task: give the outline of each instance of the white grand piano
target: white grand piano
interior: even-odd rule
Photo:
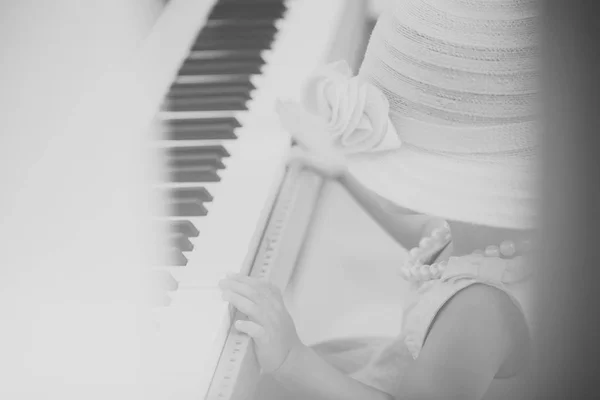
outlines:
[[[2,272],[2,315],[18,316],[1,337],[5,356],[0,368],[10,379],[3,390],[14,398],[79,398],[83,392],[86,398],[203,399],[252,399],[260,373],[248,338],[229,328],[236,317],[221,299],[216,284],[229,271],[267,277],[284,289],[301,249],[322,184],[317,176],[284,166],[291,144],[290,137],[280,128],[273,108],[277,97],[297,98],[305,78],[320,64],[342,58],[356,65],[364,38],[366,3],[350,0],[170,0],[132,53],[114,65],[46,132],[31,132],[45,139],[36,157],[28,155],[23,136],[3,140],[3,182],[5,190],[17,193],[3,201],[1,237],[7,247],[2,255],[3,265],[10,265],[16,273]]]
[[[290,137],[279,127],[273,111],[277,96],[297,98],[305,78],[318,66],[334,57],[353,57],[351,37],[355,37],[356,49],[360,43],[364,14],[361,5],[346,1],[266,0],[250,2],[220,0],[213,4],[198,35],[194,37],[158,115],[163,136],[158,147],[166,153],[167,176],[160,187],[168,205],[165,221],[174,239],[165,265],[155,268],[173,275],[175,283],[168,293],[169,301],[154,310],[160,329],[156,348],[161,350],[157,364],[161,366],[157,379],[168,398],[197,398],[205,393],[208,399],[251,398],[260,375],[248,337],[231,329],[232,315],[220,298],[216,285],[226,272],[232,271],[267,277],[283,289],[295,264],[322,184],[317,176],[297,170],[286,170],[285,163],[290,146]]]

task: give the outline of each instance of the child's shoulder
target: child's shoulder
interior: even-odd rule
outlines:
[[[426,338],[430,345],[439,340],[446,345],[452,342],[456,349],[470,354],[475,353],[486,354],[490,357],[496,357],[500,371],[499,375],[511,375],[520,368],[529,343],[529,334],[523,314],[506,292],[491,286],[480,284],[474,284],[460,291],[444,305],[444,311],[439,314],[432,326],[430,337]],[[465,346],[456,346],[461,342]]]
[[[520,311],[515,305],[506,292],[492,286],[481,284],[474,284],[458,292],[448,303],[448,307],[455,318],[474,320],[495,320],[501,322],[508,322],[517,315],[521,315]]]

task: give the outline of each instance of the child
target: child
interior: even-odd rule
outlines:
[[[374,30],[358,78],[345,78],[338,65],[309,82],[304,108],[284,103],[279,109],[283,123],[304,148],[292,159],[330,179],[337,180],[390,235],[407,248],[414,247],[400,273],[415,284],[416,300],[404,309],[403,329],[395,340],[368,343],[364,346],[331,343],[315,348],[306,347],[299,339],[279,292],[267,283],[243,276],[233,276],[222,281],[223,297],[249,318],[234,325],[254,339],[256,354],[264,372],[300,398],[321,399],[482,399],[496,382],[522,376],[527,368],[531,343],[530,286],[530,253],[535,220],[535,121],[533,100],[535,93],[535,0],[397,0],[390,11],[382,14]],[[449,225],[421,238],[426,221],[417,213],[447,219]],[[388,119],[402,143],[382,148]],[[371,353],[357,369],[356,355],[366,348]]]

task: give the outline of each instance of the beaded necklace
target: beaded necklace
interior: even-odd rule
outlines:
[[[439,255],[451,242],[451,234],[449,226],[446,222],[442,227],[434,229],[429,236],[421,239],[418,246],[409,251],[408,258],[401,270],[401,275],[407,280],[413,282],[423,282],[431,280],[440,279],[445,271],[448,261],[433,262],[429,264],[427,261]],[[525,267],[522,255],[514,256],[518,253],[522,254],[531,250],[531,241],[526,241],[520,242],[518,246],[513,240],[505,240],[499,245],[489,245],[484,250],[479,249],[472,252],[473,256],[492,258],[503,260],[505,264],[506,270],[504,281],[508,283],[518,281],[527,275],[529,271]]]

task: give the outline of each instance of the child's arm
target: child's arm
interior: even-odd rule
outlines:
[[[295,149],[290,162],[302,165],[305,168],[311,169],[327,179],[339,182],[369,216],[387,233],[404,248],[409,249],[416,246],[423,235],[428,222],[435,222],[436,218],[419,214],[390,202],[374,193],[361,184],[348,170],[345,157],[325,147],[318,149],[308,152],[299,149]]]
[[[411,369],[399,375],[401,392],[394,395],[399,400],[478,400],[482,398],[507,357],[516,347],[516,338],[522,336],[518,334],[520,314],[504,293],[486,286],[472,286],[459,293],[446,306],[435,323],[419,356]],[[309,348],[300,346],[291,354],[274,376],[288,388],[307,394],[307,398],[327,400],[360,399],[384,399],[385,395],[345,376],[329,365]]]
[[[518,347],[517,338],[525,337],[522,322],[522,316],[506,295],[496,289],[481,285],[475,285],[461,291],[446,305],[434,323],[420,355],[408,371],[398,371],[400,393],[395,393],[396,399],[417,400],[480,400],[485,393],[494,377],[510,354],[515,354]],[[229,293],[226,298],[234,306],[249,317],[249,321],[238,321],[235,327],[253,337],[258,359],[264,370],[288,388],[307,398],[323,400],[351,400],[392,399],[389,395],[354,380],[330,365],[311,349],[301,343],[298,338],[291,318],[285,309],[281,295],[268,284],[249,277],[237,276],[223,282],[222,288]]]
[[[333,146],[326,132],[326,127],[321,119],[306,112],[299,104],[278,102],[277,111],[283,126],[292,136],[298,144],[293,150],[290,163],[297,163],[316,172],[325,178],[340,182],[364,210],[396,241],[403,247],[408,249],[416,246],[423,233],[426,223],[432,219],[395,205],[374,194],[353,177],[348,170],[347,159],[339,150]]]
[[[264,373],[270,374],[292,390],[297,390],[302,397],[318,400],[324,399],[347,400],[392,400],[389,395],[352,379],[329,364],[316,353],[300,341],[292,319],[285,307],[281,292],[272,285],[262,280],[236,274],[221,281],[219,285],[223,293],[223,298],[248,317],[248,320],[237,320],[234,327],[253,338],[255,353]]]
[[[283,365],[272,376],[289,390],[302,394],[302,397],[317,400],[392,400],[392,396],[362,383],[346,375],[329,364],[324,360],[312,349],[303,345],[292,349]]]
[[[387,233],[404,248],[409,249],[416,247],[423,236],[427,224],[435,220],[435,218],[429,216],[418,214],[408,209],[399,206],[377,195],[365,187],[346,170],[338,179],[347,191],[362,208]]]
[[[506,361],[525,349],[525,344],[528,339],[527,330],[520,312],[506,295],[497,289],[482,285],[474,285],[461,291],[445,305],[432,326],[430,332],[414,366],[402,380],[402,390],[397,399],[458,400],[480,400],[488,390],[492,381]]]

